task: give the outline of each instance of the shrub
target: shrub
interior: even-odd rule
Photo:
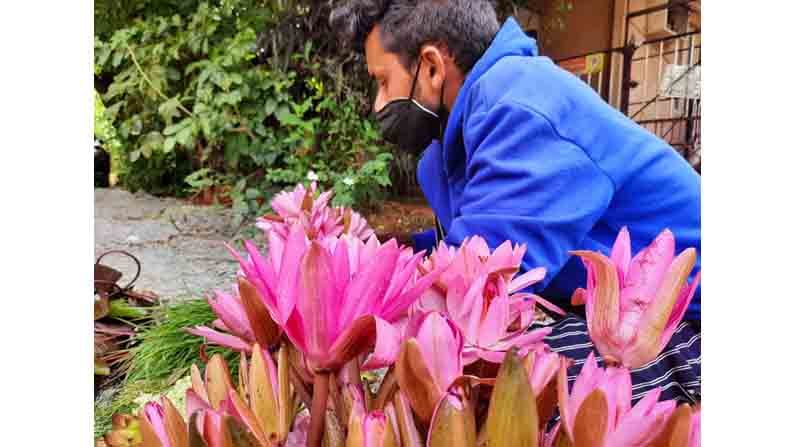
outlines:
[[[214,6],[202,1],[189,14],[153,15],[135,19],[106,38],[95,36],[95,67],[97,75],[111,80],[101,97],[106,107],[105,113],[115,127],[121,149],[120,183],[131,190],[143,189],[153,193],[185,194],[208,178],[227,183],[236,206],[245,212],[256,212],[263,190],[303,181],[317,174],[321,183],[336,188],[340,202],[368,206],[379,198],[388,184],[391,153],[380,141],[374,122],[363,117],[369,103],[362,92],[366,90],[345,77],[345,61],[334,59],[333,41],[316,48],[313,38],[328,16],[297,3],[277,9],[251,0],[225,0]]]

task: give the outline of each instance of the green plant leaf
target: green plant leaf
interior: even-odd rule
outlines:
[[[273,114],[276,109],[278,104],[276,100],[272,98],[270,98],[266,101],[264,110],[266,115],[270,115]]]
[[[177,141],[175,137],[167,137],[164,142],[163,150],[166,154],[172,151]]]
[[[186,126],[179,131],[176,135],[176,139],[178,143],[184,147],[190,147],[193,143],[193,130],[191,126]]]

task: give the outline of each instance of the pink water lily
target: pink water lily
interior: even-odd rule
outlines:
[[[172,447],[176,443],[174,439],[169,437],[167,429],[166,413],[164,407],[167,403],[163,400],[160,402],[150,402],[145,404],[141,413],[142,427],[142,433],[145,443],[153,444],[153,442],[157,442],[164,447]]]
[[[438,248],[422,265],[426,269],[445,267],[445,271],[431,289],[423,295],[416,307],[422,311],[437,310],[447,314],[462,331],[464,338],[464,364],[468,365],[480,359],[495,363],[501,362],[507,350],[515,346],[520,348],[520,355],[525,355],[532,346],[540,342],[552,330],[548,328],[525,331],[532,322],[536,302],[559,311],[556,307],[536,295],[518,292],[542,280],[547,272],[544,268],[536,268],[517,277],[526,246],[514,246],[507,240],[492,253],[484,240],[479,235],[465,240],[458,249],[445,245],[443,241]]]
[[[245,276],[261,286],[266,305],[276,321],[313,368],[335,370],[354,357],[361,354],[370,353],[363,365],[363,369],[379,368],[393,363],[399,350],[400,332],[392,323],[405,317],[407,309],[443,272],[438,270],[422,275],[417,268],[423,253],[414,255],[409,248],[400,247],[394,239],[382,244],[373,236],[366,243],[351,237],[328,237],[322,241],[314,240],[308,244],[299,227],[294,226],[291,230],[286,246],[275,250],[271,247],[271,259],[279,258],[274,254],[283,251],[278,282],[270,263],[248,250],[253,260],[250,264],[241,263]],[[271,292],[275,287],[279,293]]]
[[[285,326],[294,309],[297,297],[300,262],[310,244],[303,227],[299,224],[294,224],[289,228],[287,239],[282,239],[272,231],[268,235],[268,254],[264,257],[252,241],[245,241],[244,246],[247,256],[246,260],[230,247],[230,251],[238,259],[241,268],[240,275],[253,285],[257,291],[271,318],[281,327]]]
[[[239,386],[237,391],[232,383],[227,365],[219,354],[215,354],[208,363],[203,378],[194,364],[191,371],[192,387],[186,393],[187,415],[196,418],[198,430],[210,447],[227,445],[221,443],[223,435],[223,421],[225,417],[232,417],[258,441],[260,445],[281,445],[289,439],[296,406],[295,398],[287,378],[288,360],[285,348],[279,351],[279,363],[274,362],[269,353],[255,344],[252,350],[252,355],[250,363],[242,355],[239,373]],[[292,431],[301,430],[305,433],[306,429],[296,426]],[[302,434],[297,432],[293,438]]]
[[[344,234],[364,240],[375,234],[364,218],[358,213],[348,208],[342,207],[332,207],[328,204],[333,196],[332,190],[320,193],[314,181],[308,189],[299,183],[292,191],[283,191],[275,195],[271,203],[271,208],[278,214],[264,216],[258,219],[257,226],[268,234],[272,232],[282,239],[286,239],[291,225],[298,222],[303,225],[307,234],[314,238],[323,238],[329,236],[339,236]]]
[[[701,447],[701,411],[699,406],[693,413],[691,417],[691,423],[688,441],[688,447]]]
[[[437,405],[457,378],[463,374],[463,339],[457,327],[441,313],[435,311],[421,316],[410,324],[411,336],[404,343],[395,367],[398,382],[415,412],[424,421],[429,421]]]
[[[308,429],[309,429],[310,416],[308,410],[304,410],[296,415],[293,428],[289,434],[285,442],[284,447],[306,447]]]
[[[675,401],[658,402],[661,392],[660,387],[650,391],[633,406],[631,402],[632,396],[632,386],[629,370],[623,367],[598,368],[593,351],[588,357],[570,392],[568,388],[566,368],[562,363],[558,373],[558,396],[561,420],[547,439],[548,444],[556,436],[565,436],[575,445],[586,445],[594,447],[618,447],[647,445],[660,435],[676,406]],[[562,426],[563,433],[558,433]]]
[[[523,365],[528,377],[532,393],[535,398],[536,412],[539,425],[539,439],[543,442],[544,432],[549,422],[555,413],[558,398],[556,390],[556,380],[558,370],[568,364],[569,360],[554,352],[544,343],[533,348],[522,360]]]
[[[236,351],[250,353],[253,344],[259,343],[263,346],[270,346],[278,341],[281,331],[272,319],[265,306],[262,297],[251,283],[244,278],[239,278],[239,293],[229,294],[217,290],[207,301],[218,318],[213,323],[215,329],[204,326],[199,326],[186,329],[191,334],[203,337],[210,343],[217,344]]]
[[[537,346],[527,354],[523,361],[526,371],[527,371],[533,393],[538,399],[548,386],[553,383],[552,379],[556,377],[556,374],[561,364],[562,356],[550,350],[549,346],[543,344]]]
[[[597,349],[607,362],[619,363],[630,368],[637,368],[654,360],[667,344],[682,319],[699,283],[700,271],[689,285],[687,281],[696,261],[696,250],[688,248],[675,257],[675,236],[668,230],[663,231],[651,244],[632,258],[629,232],[624,227],[618,235],[609,258],[597,252],[587,251],[575,251],[571,253],[581,257],[588,271],[587,289],[577,289],[572,300],[574,304],[585,304],[589,333]]]
[[[352,385],[348,385],[348,391],[352,400],[351,410],[348,425],[346,447],[387,447],[400,445],[399,438],[399,430],[393,407],[389,410],[392,414],[388,416],[387,411],[379,410],[367,411],[362,390]]]

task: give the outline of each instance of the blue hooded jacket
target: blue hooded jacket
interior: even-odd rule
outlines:
[[[547,267],[547,279],[530,289],[567,308],[572,293],[577,287],[585,287],[586,273],[581,261],[568,253],[572,250],[593,250],[608,254],[622,226],[626,226],[631,233],[633,255],[646,246],[666,227],[676,235],[677,253],[694,246],[699,251],[699,257],[692,277],[700,268],[700,176],[668,144],[641,127],[605,102],[590,87],[573,75],[558,67],[549,58],[537,56],[536,41],[527,36],[513,19],[508,19],[487,50],[468,74],[451,110],[442,143],[436,140],[425,150],[418,166],[418,181],[445,234],[445,243],[457,246],[468,236],[481,235],[493,249],[507,240],[528,245],[522,264],[523,271],[539,266]],[[700,320],[700,286],[689,306],[685,319]],[[417,250],[434,247],[427,234],[414,236]]]

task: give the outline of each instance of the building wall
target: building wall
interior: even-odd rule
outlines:
[[[572,10],[561,15],[554,10],[557,1],[547,2],[546,9],[543,20],[541,43],[541,53],[555,60],[597,51],[604,50],[610,46],[611,31],[610,27],[611,23],[610,13],[615,0],[587,0],[585,1],[574,1],[574,6]],[[559,17],[565,22],[565,28],[559,29],[554,23]]]

